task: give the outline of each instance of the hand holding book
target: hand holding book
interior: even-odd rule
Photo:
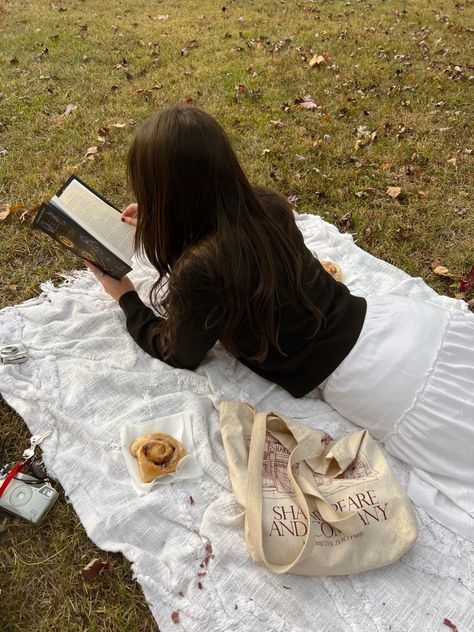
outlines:
[[[125,276],[120,279],[116,279],[102,271],[87,260],[83,260],[86,266],[94,275],[104,288],[105,292],[118,302],[123,295],[131,291],[135,291],[135,288],[133,284],[127,276]]]
[[[136,216],[138,211],[138,206],[136,203],[132,203],[125,208],[122,212],[121,216],[122,221],[126,223],[131,225],[136,226],[137,222]]]

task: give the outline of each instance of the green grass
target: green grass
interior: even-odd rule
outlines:
[[[469,24],[473,17],[472,1],[435,3],[427,0],[373,2],[246,0],[224,2],[84,0],[6,0],[0,9],[0,213],[8,205],[21,204],[28,212],[21,222],[19,209],[0,222],[1,306],[15,304],[38,294],[40,283],[79,264],[45,236],[31,230],[36,205],[51,196],[73,171],[120,206],[132,201],[124,180],[125,155],[136,124],[161,106],[189,99],[218,117],[228,131],[250,179],[297,196],[297,211],[317,213],[337,225],[345,215],[360,247],[425,280],[438,291],[453,296],[458,290],[457,280],[467,274],[474,263],[474,215],[472,209],[472,74]],[[72,509],[62,497],[43,526],[38,529],[8,518],[0,535],[0,620],[7,621],[5,630],[153,630],[153,619],[125,560],[96,549],[86,536]],[[22,420],[4,404],[0,405],[1,437],[6,437],[8,454],[14,459],[27,443],[28,432]],[[96,584],[85,584],[80,577],[80,569],[95,556],[115,563]],[[363,148],[355,149],[359,125],[378,135]],[[318,110],[296,109],[295,100],[310,94]],[[436,276],[432,270],[434,260],[450,269],[453,280]],[[308,62],[316,54],[327,54],[329,63],[310,69]],[[389,186],[401,187],[402,195],[394,200],[385,193]],[[94,160],[83,160],[89,147],[98,146]],[[68,104],[78,106],[64,117]]]

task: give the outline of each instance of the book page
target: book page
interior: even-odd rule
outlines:
[[[91,234],[119,257],[129,263],[134,253],[133,241],[135,232],[134,227],[121,221],[121,214],[77,181],[73,180],[62,193],[59,197],[54,196],[51,201],[57,205]]]

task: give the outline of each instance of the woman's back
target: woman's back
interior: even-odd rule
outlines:
[[[228,242],[220,243],[217,235],[210,234],[186,250],[171,270],[169,281],[169,291],[166,304],[169,319],[156,321],[150,326],[150,315],[146,308],[141,310],[137,298],[132,295],[124,297],[121,304],[128,316],[127,323],[130,332],[140,345],[151,354],[163,357],[161,329],[165,325],[170,333],[167,362],[178,367],[194,369],[217,340],[221,340],[225,347],[242,362],[264,377],[279,384],[298,397],[310,391],[326,378],[347,354],[355,343],[362,327],[365,313],[365,300],[351,295],[345,285],[335,281],[306,247],[288,203],[282,195],[264,187],[255,187],[254,191],[263,207],[287,236],[300,260],[299,290],[316,308],[312,310],[302,303],[276,252],[268,263],[275,277],[277,299],[273,313],[277,344],[269,342],[264,357],[256,357],[261,349],[261,328],[265,323],[257,322],[258,314],[252,310],[252,298],[258,290],[260,279],[254,274],[242,288],[242,276],[229,281],[219,265],[225,255],[222,251]],[[248,309],[240,310],[230,345],[225,336],[225,327],[235,309],[235,300],[247,301]],[[239,226],[235,230],[235,240],[240,239]]]

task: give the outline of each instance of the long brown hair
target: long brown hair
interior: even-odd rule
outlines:
[[[315,333],[321,321],[320,313],[302,290],[303,263],[301,254],[283,225],[276,220],[261,201],[245,175],[222,127],[212,116],[194,106],[176,105],[154,114],[138,127],[128,155],[127,174],[138,205],[137,227],[135,239],[136,248],[143,251],[159,275],[150,295],[151,302],[157,309],[158,293],[166,276],[171,275],[168,291],[173,290],[173,303],[168,302],[168,293],[160,303],[167,309],[167,319],[159,324],[166,359],[170,352],[171,338],[185,310],[184,301],[180,301],[180,270],[190,270],[189,263],[204,291],[210,285],[221,299],[208,317],[207,325],[221,324],[221,341],[230,354],[239,355],[236,333],[242,322],[250,323],[258,334],[260,345],[251,359],[258,362],[264,360],[271,345],[280,350],[278,339],[282,302],[279,279],[284,275],[291,292],[315,317]],[[281,195],[280,203],[294,223],[289,206]]]

